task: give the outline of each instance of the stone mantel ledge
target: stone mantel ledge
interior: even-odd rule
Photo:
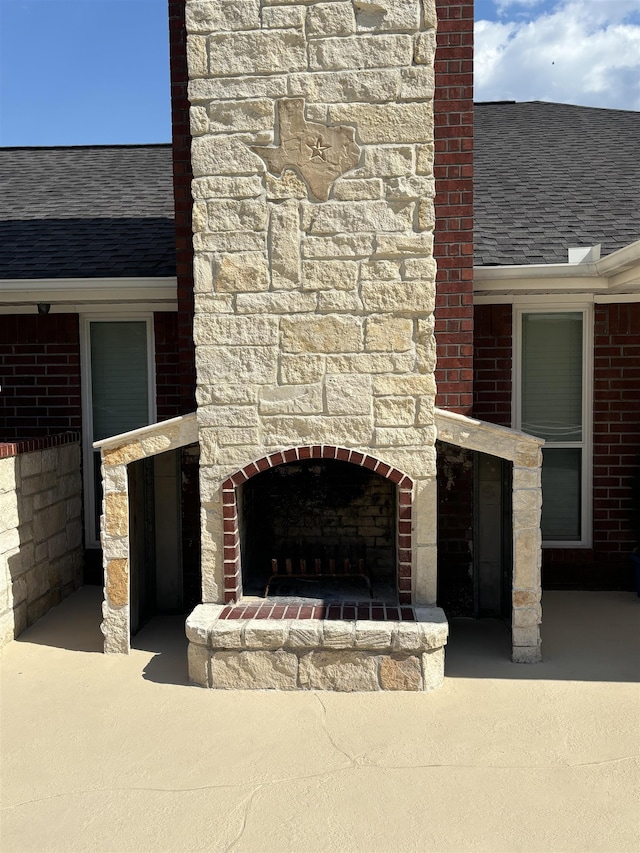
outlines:
[[[443,609],[435,607],[414,607],[416,621],[336,620],[306,619],[218,619],[226,605],[202,604],[197,606],[186,620],[186,635],[189,642],[215,649],[274,649],[281,648],[334,649],[338,650],[357,649],[395,653],[428,651],[446,645],[448,636],[448,623]]]
[[[435,421],[439,440],[467,449],[486,453],[513,462],[515,467],[536,468],[541,464],[540,448],[545,444],[544,440],[514,429],[494,424],[442,409],[435,408]]]
[[[101,451],[103,464],[107,467],[127,464],[163,452],[198,442],[198,427],[196,413],[195,412],[159,422],[98,441],[93,443],[93,448]]]

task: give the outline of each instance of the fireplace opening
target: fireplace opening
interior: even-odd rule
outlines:
[[[376,600],[397,603],[396,557],[397,489],[394,483],[369,469],[338,460],[310,459],[275,466],[253,477],[242,486],[238,502],[243,592],[245,596],[292,597],[324,601],[353,600]]]

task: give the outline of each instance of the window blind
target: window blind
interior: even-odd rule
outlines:
[[[147,425],[149,421],[148,387],[147,336],[146,322],[141,321],[117,322],[91,321],[90,328],[91,369],[93,426],[93,441],[99,440]]]
[[[582,441],[582,313],[562,313],[534,313],[524,314],[522,320],[522,417],[521,422],[523,430],[551,442]]]

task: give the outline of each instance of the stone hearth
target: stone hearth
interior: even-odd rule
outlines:
[[[193,682],[202,686],[223,689],[295,689],[332,690],[344,692],[388,690],[429,691],[441,686],[444,676],[444,648],[448,634],[448,624],[440,608],[391,608],[386,619],[384,604],[359,605],[346,603],[334,619],[331,609],[309,607],[269,603],[237,606],[204,604],[196,608],[187,621],[186,631],[189,642],[189,676]],[[274,618],[273,611],[282,606],[284,618]],[[298,617],[287,618],[294,608]]]

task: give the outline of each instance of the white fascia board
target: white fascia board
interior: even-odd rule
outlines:
[[[175,303],[177,299],[177,280],[175,276],[161,277],[93,278],[81,279],[8,279],[0,280],[0,304],[21,305],[35,305],[39,302],[46,302],[53,306],[60,304],[118,303],[151,302]]]
[[[505,301],[508,296],[562,293],[569,294],[581,293],[595,295],[623,291],[630,294],[640,293],[640,239],[594,263],[576,264],[509,265],[490,267],[474,267],[474,289],[476,296],[474,300],[490,298],[495,295],[501,297],[500,301]]]

